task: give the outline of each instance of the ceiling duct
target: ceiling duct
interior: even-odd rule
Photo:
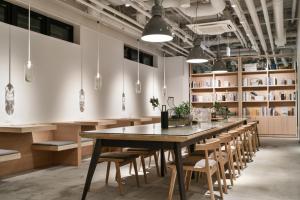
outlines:
[[[197,8],[197,6],[191,6],[187,8],[182,6],[183,3],[181,2],[185,2],[182,0],[164,0],[162,5],[163,5],[164,8],[171,8],[169,7],[175,8],[173,7],[179,8],[182,12],[188,16],[192,17],[192,18],[196,17],[196,13],[197,13],[197,17],[201,17],[215,15],[221,13],[222,13],[226,6],[224,0],[211,0],[209,4],[203,4]]]

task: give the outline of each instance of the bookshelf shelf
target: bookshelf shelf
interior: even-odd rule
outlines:
[[[254,74],[252,75],[261,74],[267,74],[267,70],[260,70],[256,71],[243,71],[242,74],[245,75],[249,75]]]
[[[295,69],[279,69],[275,70],[269,70],[270,75],[271,74],[280,73],[295,73],[296,72]]]
[[[296,89],[296,85],[269,85],[269,89],[272,90],[281,90],[292,89]]]

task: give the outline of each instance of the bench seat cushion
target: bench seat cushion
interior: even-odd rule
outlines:
[[[14,150],[12,150],[0,149],[0,156],[2,156],[14,154],[19,153],[18,151]]]
[[[74,141],[43,141],[41,142],[37,142],[32,145],[38,145],[53,146],[63,146],[72,144],[76,144],[75,143]]]

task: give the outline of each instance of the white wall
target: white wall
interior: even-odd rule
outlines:
[[[79,107],[80,73],[80,46],[36,33],[32,33],[32,60],[34,67],[34,80],[32,84],[25,83],[23,66],[27,58],[27,34],[26,30],[11,25],[12,39],[12,83],[15,88],[16,102],[15,113],[10,121],[13,123],[23,123],[46,122],[85,119],[94,119],[108,117],[144,116],[158,114],[157,111],[153,111],[148,99],[153,96],[153,69],[155,74],[155,96],[160,96],[161,80],[161,68],[150,68],[149,66],[141,65],[141,78],[143,90],[141,95],[135,94],[135,84],[137,77],[137,63],[127,60],[124,61],[125,65],[125,88],[127,107],[126,112],[122,112],[121,107],[122,81],[123,45],[124,41],[102,34],[100,39],[101,45],[100,55],[101,57],[101,72],[103,79],[103,86],[102,90],[98,92],[94,90],[94,76],[96,72],[97,48],[97,33],[85,27],[81,27],[81,43],[84,51],[84,87],[86,94],[86,111],[80,114]],[[9,120],[5,112],[4,89],[8,81],[8,34],[9,26],[0,22],[0,93],[2,97],[2,101],[0,101],[0,123]],[[147,51],[155,54],[155,51],[151,52],[150,48],[144,47]],[[133,43],[134,40],[126,40],[126,43]]]
[[[168,96],[170,96],[174,97],[175,101],[175,105],[177,105],[183,102],[184,101],[189,101],[189,72],[188,65],[186,61],[185,57],[179,56],[177,57],[170,57],[166,58],[166,81],[168,92]]]

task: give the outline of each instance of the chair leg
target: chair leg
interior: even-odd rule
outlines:
[[[233,184],[233,180],[234,178],[233,179],[234,174],[233,176],[234,170],[232,166],[232,164],[230,158],[229,159],[227,165],[228,165],[228,169],[229,173],[231,186],[233,186],[234,182]]]
[[[136,159],[135,160],[134,158],[133,163],[135,174],[137,186],[140,187],[139,179],[138,174],[137,166]]]
[[[235,158],[238,170],[238,174],[241,175],[241,169],[243,164],[241,156],[241,153],[239,148],[236,149]]]
[[[141,158],[141,163],[143,171],[145,184],[147,184],[147,176],[145,164],[145,159],[142,155]]]
[[[169,189],[168,200],[172,200],[173,198],[174,187],[175,185],[177,173],[175,166],[173,169],[172,167],[171,174],[171,179]]]
[[[116,170],[116,177],[118,184],[119,191],[122,196],[123,194],[123,189],[121,175],[120,166],[118,162],[115,162]]]
[[[186,180],[185,187],[186,185],[186,191],[189,191],[190,183],[191,183],[192,171],[187,171]]]
[[[230,170],[233,172],[231,173],[233,177],[233,180],[236,180],[235,168],[234,167],[233,155],[231,152],[229,156]],[[232,185],[233,187],[233,182],[231,183]]]
[[[111,162],[109,162],[111,161],[107,162],[107,166],[106,175],[106,179],[105,182],[107,186],[108,184],[109,177],[110,173],[110,170]]]
[[[207,176],[208,188],[209,188],[211,200],[215,200],[213,188],[212,177],[211,173],[210,172],[208,168]]]
[[[152,156],[149,156],[149,161],[148,166],[149,170],[151,168],[151,164]]]
[[[154,155],[154,159],[156,168],[157,176],[160,176],[159,166],[158,161],[158,157],[155,151]]]
[[[223,162],[219,162],[219,167],[223,181],[224,189],[224,193],[228,194],[226,193],[228,193],[227,189],[227,185],[225,173],[224,164]]]
[[[132,163],[130,163],[129,168],[129,174],[132,175]]]
[[[221,183],[221,180],[220,171],[218,167],[216,172],[217,174],[217,176],[219,189],[220,195],[223,200],[223,191]]]
[[[242,162],[244,165],[244,167],[247,167],[247,164],[245,152],[245,147],[244,146],[246,145],[242,144],[240,150],[241,150],[241,154],[243,158],[243,162]]]

